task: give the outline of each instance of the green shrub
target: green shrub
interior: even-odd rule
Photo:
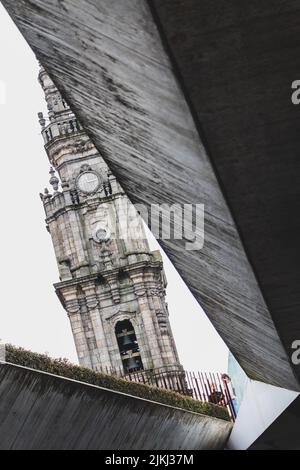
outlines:
[[[6,362],[15,364],[46,372],[59,376],[83,382],[112,390],[121,392],[160,403],[180,408],[201,414],[225,420],[230,422],[230,418],[226,408],[214,404],[198,401],[190,397],[182,395],[176,392],[126,380],[119,377],[98,372],[72,364],[66,359],[52,359],[46,355],[34,353],[11,345],[6,345]]]

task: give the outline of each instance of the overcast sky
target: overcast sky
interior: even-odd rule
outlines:
[[[45,103],[41,88],[37,81],[38,66],[33,53],[0,4],[0,127],[1,159],[0,176],[1,226],[0,239],[1,283],[0,339],[39,352],[47,352],[52,356],[69,358],[72,362],[78,362],[67,315],[61,306],[52,286],[59,278],[50,236],[45,228],[44,213],[39,194],[48,184],[49,176],[49,164],[44,149],[37,117],[39,111],[45,111]],[[165,269],[168,280],[167,298],[169,306],[171,324],[182,364],[189,370],[227,371],[228,350],[185,285],[168,259],[164,256]],[[156,249],[155,240],[151,242],[151,248]]]

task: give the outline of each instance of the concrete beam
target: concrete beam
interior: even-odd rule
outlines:
[[[275,325],[286,351],[291,356],[291,344],[300,338],[299,308],[300,304],[300,252],[299,248],[300,228],[300,160],[299,107],[292,104],[292,81],[299,80],[300,60],[300,13],[298,0],[270,0],[263,2],[259,0],[184,0],[149,0],[165,44],[172,59],[192,110],[199,130],[204,139],[224,195],[233,215],[246,252]],[[300,364],[294,366],[294,372],[300,380]]]

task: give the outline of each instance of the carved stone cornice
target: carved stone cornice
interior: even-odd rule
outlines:
[[[65,308],[69,317],[70,316],[80,313],[80,305],[78,299],[76,298],[77,299],[73,299],[65,300]]]
[[[136,296],[136,297],[140,298],[147,297],[147,290],[143,281],[144,280],[139,280],[137,283],[136,279],[134,282],[133,280],[133,286],[134,292]]]
[[[54,284],[55,289],[58,290],[67,288],[71,287],[75,288],[79,285],[83,288],[88,284],[92,282],[93,284],[98,278],[98,274],[88,274],[90,275],[79,277],[81,278],[75,278],[71,280],[68,280],[57,283]]]
[[[120,303],[120,292],[118,280],[118,272],[114,271],[115,272],[104,273],[102,274],[104,278],[107,282],[110,288],[113,300],[116,304]]]
[[[89,295],[87,296],[86,297],[86,303],[88,310],[93,310],[99,307],[99,301],[96,295]]]
[[[86,303],[88,310],[93,310],[99,307],[99,300],[96,291],[95,283],[94,282],[90,282],[83,285],[82,284],[82,289],[84,293],[85,297]]]
[[[159,286],[159,287],[152,288],[148,289],[148,295],[149,297],[156,296],[162,298],[164,298],[166,294],[165,295],[165,290],[164,288]]]
[[[135,295],[139,298],[145,298],[147,297],[147,293],[146,289],[142,288],[135,288]]]
[[[122,320],[129,319],[135,321],[136,324],[137,322],[137,313],[136,309],[132,310],[124,308],[122,309],[119,307],[117,307],[114,313],[104,319],[108,322],[113,326],[119,321],[124,321]]]
[[[156,313],[157,320],[158,322],[159,328],[162,334],[168,334],[169,330],[169,326],[168,317],[166,313],[162,310],[157,310]]]

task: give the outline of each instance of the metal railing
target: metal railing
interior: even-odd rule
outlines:
[[[76,133],[84,131],[79,122],[76,118],[71,119],[59,122],[55,121],[50,123],[47,127],[43,129],[42,133],[44,137],[46,145],[55,139],[61,137],[67,136]]]
[[[224,374],[217,373],[195,372],[186,371],[172,368],[168,370],[164,369],[160,371],[159,369],[149,370],[135,370],[125,373],[122,369],[110,368],[107,367],[99,370],[111,375],[115,375],[129,381],[142,383],[156,387],[175,391],[181,394],[187,395],[196,400],[204,402],[211,403],[227,408],[229,414],[233,422],[236,418],[236,413],[234,405],[234,398],[232,395],[230,386],[224,378]]]

